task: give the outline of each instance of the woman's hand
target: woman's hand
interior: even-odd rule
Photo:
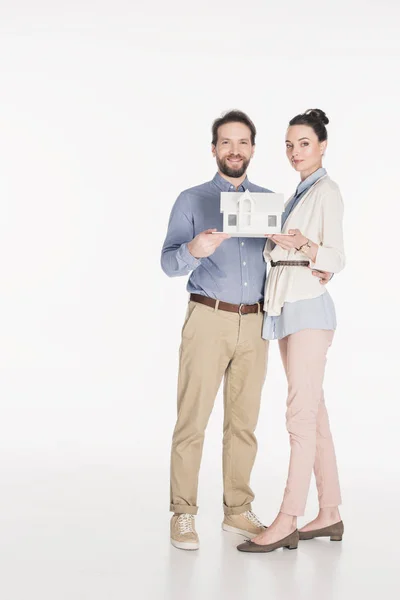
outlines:
[[[272,241],[282,248],[286,250],[298,249],[303,245],[307,243],[308,239],[297,229],[292,229],[288,231],[289,235],[271,234],[265,235]]]

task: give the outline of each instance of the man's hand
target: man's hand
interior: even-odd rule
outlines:
[[[200,258],[207,257],[213,254],[223,241],[231,237],[229,234],[221,233],[215,234],[211,233],[218,230],[214,229],[208,229],[194,237],[192,241],[188,243],[187,247],[191,255],[198,259]]]
[[[320,284],[325,285],[329,282],[333,274],[329,272],[319,271],[312,270],[312,274],[320,279]]]

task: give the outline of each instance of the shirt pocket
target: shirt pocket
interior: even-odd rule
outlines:
[[[197,308],[198,308],[198,303],[191,301],[190,300],[187,310],[183,326],[181,332],[182,338],[188,338],[193,337],[195,330],[193,326],[193,318]]]

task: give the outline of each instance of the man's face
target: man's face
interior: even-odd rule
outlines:
[[[218,137],[216,146],[212,145],[212,150],[213,154],[216,158],[219,170],[225,175],[232,178],[239,178],[243,176],[246,171],[250,161],[253,156],[255,148],[251,143],[251,131],[245,124],[238,122],[233,122],[222,125],[218,128]]]

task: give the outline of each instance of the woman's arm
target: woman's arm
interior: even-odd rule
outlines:
[[[270,253],[272,251],[273,247],[273,245],[269,239],[267,239],[264,248],[263,254],[265,262],[269,262],[271,260],[271,256]]]
[[[344,210],[343,203],[339,190],[332,190],[324,195],[321,201],[321,245],[313,243],[305,245],[301,250],[311,261],[310,268],[335,273],[341,272],[345,265],[345,260],[343,236],[343,214]]]
[[[292,229],[287,232],[292,235],[285,236],[278,234],[267,235],[267,237],[285,250],[291,250],[295,249],[301,254],[310,259],[310,268],[331,273],[337,273],[343,269],[345,265],[345,260],[343,238],[343,202],[340,193],[338,189],[332,189],[325,193],[321,200],[320,206],[321,214],[321,242],[319,245],[313,241],[304,236],[299,229]]]

